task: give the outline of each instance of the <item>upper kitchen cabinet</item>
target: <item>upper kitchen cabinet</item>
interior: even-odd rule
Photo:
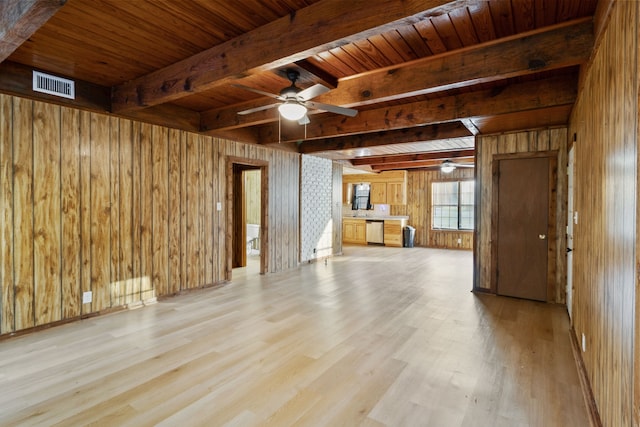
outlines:
[[[372,204],[387,204],[387,184],[383,182],[372,182],[371,185],[370,196],[370,200]]]
[[[402,182],[390,182],[386,184],[387,204],[394,205],[402,205],[407,203],[406,196],[406,180]]]
[[[343,177],[343,185],[342,183],[343,189],[342,193],[343,197],[343,202],[344,204],[348,204],[352,203],[353,193],[353,183],[349,182],[345,182]]]
[[[371,186],[370,200],[372,205],[379,204],[402,205],[407,203],[407,170],[399,171],[387,171],[376,174],[363,174],[343,175],[343,182],[344,188],[351,188],[353,183],[369,182]],[[345,203],[349,202],[350,198],[345,197]]]

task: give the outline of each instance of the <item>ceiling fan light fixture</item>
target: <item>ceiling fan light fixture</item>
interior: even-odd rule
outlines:
[[[307,108],[303,105],[295,101],[286,101],[278,107],[279,112],[283,118],[294,121],[300,120],[305,116],[307,112]]]
[[[456,167],[450,162],[446,161],[444,162],[443,162],[440,168],[441,172],[446,173],[450,173],[454,171]]]

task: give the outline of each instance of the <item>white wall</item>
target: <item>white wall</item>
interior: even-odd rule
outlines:
[[[332,232],[333,228],[332,213],[332,161],[327,159],[302,154],[301,166],[301,263],[315,259],[332,255]]]

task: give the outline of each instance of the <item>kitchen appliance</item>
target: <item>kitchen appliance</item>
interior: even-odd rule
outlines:
[[[368,244],[375,244],[384,245],[384,220],[366,220],[366,240]]]

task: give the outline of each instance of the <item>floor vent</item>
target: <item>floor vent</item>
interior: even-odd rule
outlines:
[[[33,71],[33,89],[34,91],[62,97],[70,99],[75,99],[75,82],[71,80],[51,75],[36,71]]]

